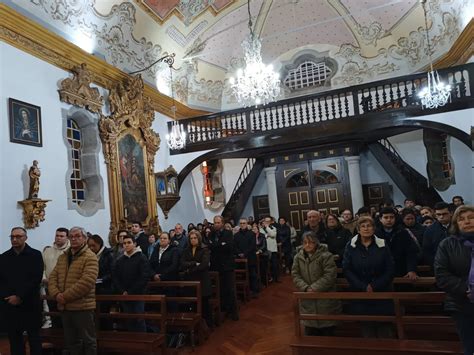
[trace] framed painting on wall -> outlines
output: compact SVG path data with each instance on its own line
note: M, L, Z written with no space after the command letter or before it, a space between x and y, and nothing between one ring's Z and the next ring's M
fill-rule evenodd
M10 142L42 147L41 109L39 106L34 105L11 98L9 98L9 113L10 135Z

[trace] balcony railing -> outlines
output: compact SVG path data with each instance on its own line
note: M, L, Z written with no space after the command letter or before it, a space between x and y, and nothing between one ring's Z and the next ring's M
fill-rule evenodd
M426 114L434 113L438 110L423 109L417 92L427 85L426 73L418 73L412 75L388 79L381 81L282 100L263 106L237 109L188 119L180 120L187 135L186 149L198 150L211 148L213 143L217 143L230 137L235 138L264 133L269 131L307 125L313 125L318 123L346 118L359 118L371 113L389 110L413 110L426 112ZM472 100L472 86L471 77L474 81L474 63L438 70L441 79L450 84L452 88L450 101L444 106L448 109L458 103ZM171 122L167 126L170 131Z

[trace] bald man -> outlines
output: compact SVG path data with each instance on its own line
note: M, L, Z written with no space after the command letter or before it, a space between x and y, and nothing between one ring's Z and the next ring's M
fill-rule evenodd
M313 210L311 210L307 212L307 220L308 224L304 227L301 233L302 236L305 232L309 232L311 231L315 233L318 240L322 243L326 243L326 232L325 227L322 221L321 214L319 211ZM301 236L300 239L301 241Z

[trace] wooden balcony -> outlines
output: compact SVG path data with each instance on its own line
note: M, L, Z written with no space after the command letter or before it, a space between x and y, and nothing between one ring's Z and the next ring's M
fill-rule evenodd
M434 109L424 109L417 94L426 84L426 72L334 90L283 100L263 106L244 108L180 120L187 135L186 147L181 150L172 150L170 154L177 154L218 148L222 151L256 149L279 145L298 146L317 142L325 144L348 139L375 139L382 138L381 129L391 128L395 134L410 130L408 119L419 116L474 107L472 90L474 82L474 63L438 70L441 79L451 85L451 98L445 106ZM167 126L170 131L171 122Z

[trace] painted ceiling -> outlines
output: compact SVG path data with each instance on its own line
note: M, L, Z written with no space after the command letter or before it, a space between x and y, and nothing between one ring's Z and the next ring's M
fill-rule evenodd
M249 34L247 0L136 0L132 1L106 0L5 0L7 4L84 49L127 72L143 68L164 54L175 53L176 57L172 79L177 99L192 107L215 111L236 107L236 103L227 81L243 63L243 55L240 43ZM429 62L424 26L423 10L418 0L251 0L250 7L254 29L262 41L262 53L265 63L272 63L276 70L281 70L303 53L310 53L317 57L330 57L337 65L337 71L331 79L331 88L353 85L412 73L423 69ZM429 37L433 45L433 59L447 52L462 30L472 18L474 6L470 0L428 0ZM164 65L157 65L143 74L146 81L156 84L160 91L170 95L170 70Z

